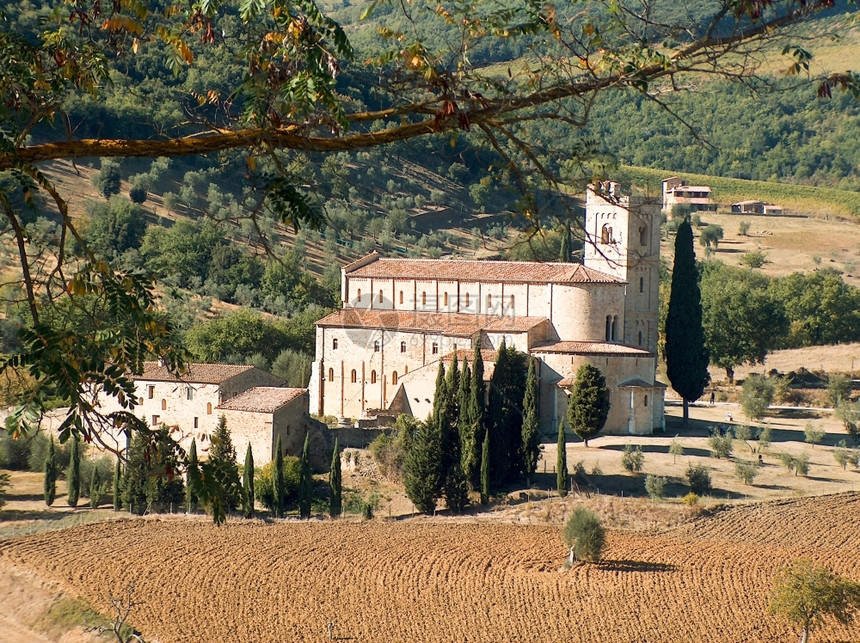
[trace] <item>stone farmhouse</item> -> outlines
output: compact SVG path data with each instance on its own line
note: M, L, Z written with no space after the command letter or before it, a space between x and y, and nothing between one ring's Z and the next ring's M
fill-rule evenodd
M225 415L239 462L243 461L249 442L252 447L255 464L260 467L272 460L278 436L287 455L300 455L305 433L311 430L311 439L320 455L320 468L324 468L327 462L323 455L330 453L327 428L308 416L308 389L283 388L281 379L253 366L239 365L192 363L185 374L178 377L158 362L145 362L144 373L134 377L138 403L133 412L142 420L153 427L165 424L172 428L173 436L186 451L190 448L191 441L196 438L198 455L205 457L211 445L211 438L221 415ZM105 437L118 449L126 447L124 432ZM100 405L103 413L120 410L112 397Z
M686 181L675 176L662 180L663 207L664 212L669 212L675 204L688 204L692 212L703 211L717 211L717 203L713 200L710 186L689 186Z
M567 398L579 366L587 362L601 368L611 392L611 408L605 432L645 434L663 427L663 385L655 379L657 342L660 233L660 202L642 197L621 197L614 182L586 193L584 264L527 262L389 259L372 254L343 267L341 290L343 308L317 321L315 360L309 387L311 412L346 419L408 413L423 419L430 413L439 360L471 358L475 346L482 347L487 379L501 341L539 359L541 431L552 435L560 418L566 417Z

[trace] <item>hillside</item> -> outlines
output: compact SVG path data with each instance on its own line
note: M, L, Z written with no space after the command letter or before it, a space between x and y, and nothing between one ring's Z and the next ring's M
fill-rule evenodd
M601 641L607 643L647 640L651 643L703 640L719 643L789 641L793 635L788 623L768 613L768 596L780 567L802 555L843 574L856 574L860 541L853 520L860 508L860 495L852 493L738 506L661 531L610 530L603 563L563 569L564 555L559 523L548 525L489 523L472 519L422 519L403 522L232 522L220 529L203 520L171 518L114 521L6 541L0 544L0 567L31 571L107 612L106 595L117 595L134 582L132 622L150 639L180 641L323 640L332 621L335 637L366 641ZM820 640L849 640L852 630L830 624L815 632ZM557 500L566 515L577 501Z

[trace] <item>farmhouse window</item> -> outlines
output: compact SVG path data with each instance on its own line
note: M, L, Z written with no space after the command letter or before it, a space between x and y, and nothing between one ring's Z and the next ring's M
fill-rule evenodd
M511 295L510 298L510 308L513 309L514 307L515 300L514 295Z
M491 294L487 294L486 300L486 304L487 312L489 312L492 306L492 296Z
M167 404L166 399L162 399L161 402L161 408L162 410L166 410L167 408Z
M612 319L611 315L607 315L605 325L605 341L611 341L612 325Z
M209 403L207 403L207 415L211 415L212 413L212 406L211 402Z
M156 426L159 424L160 420L160 416L158 415L153 415L152 418L152 426Z
M190 401L194 399L194 389L191 387L187 387L186 392L186 399Z
M613 238L612 234L613 232L612 227L608 224L604 224L601 231L601 244L609 244L613 243Z
M644 292L644 277L640 277L639 280L639 292L642 293Z
M470 297L468 292L466 293L465 294L465 302L464 306L468 308L470 305Z
M638 336L638 345L642 346L642 339L643 339L642 335L642 331L639 331Z
M147 389L148 395L148 399L152 399L154 398L155 386L153 385L148 385Z
M199 428L199 419L198 417L194 417L193 420L193 428L195 429Z
M644 397L644 406L647 407L648 405L648 398L647 393Z
M438 348L438 343L434 342L432 343L431 352L433 355L438 354L439 346Z

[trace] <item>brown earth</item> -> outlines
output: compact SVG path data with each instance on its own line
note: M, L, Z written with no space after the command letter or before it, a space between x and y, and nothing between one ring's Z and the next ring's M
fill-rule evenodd
M860 578L859 493L777 501L729 508L666 530L638 531L610 530L604 563L565 568L559 525L482 524L464 518L358 522L284 522L234 521L219 529L204 519L168 518L127 520L80 527L5 541L0 546L0 568L28 568L106 611L105 597L135 581L135 599L143 602L131 619L150 641L218 641L327 640L327 622L332 621L337 639L360 641L667 641L793 641L791 626L767 612L768 596L778 570L788 561L804 556L856 579ZM830 625L817 633L819 641L855 641L856 630ZM568 515L578 500L556 500Z

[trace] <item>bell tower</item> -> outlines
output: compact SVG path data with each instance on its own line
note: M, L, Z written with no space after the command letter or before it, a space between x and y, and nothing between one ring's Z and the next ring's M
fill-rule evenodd
M656 353L658 333L661 205L659 199L636 196L621 196L618 182L605 182L588 186L586 198L584 266L627 280L623 337L624 344Z

